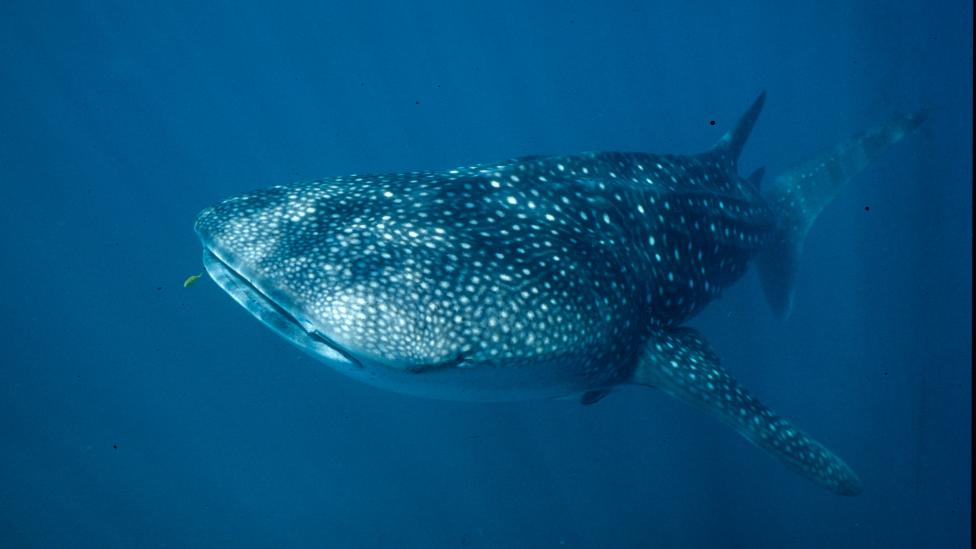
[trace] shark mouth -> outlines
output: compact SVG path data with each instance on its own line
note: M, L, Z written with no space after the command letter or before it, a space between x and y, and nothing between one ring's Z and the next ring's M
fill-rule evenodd
M203 263L208 273L215 282L261 322L299 347L333 367L351 373L376 372L372 366L401 371L414 374L453 369L467 362L467 357L460 354L442 361L398 365L373 357L360 357L319 330L311 321L305 320L282 305L280 300L262 289L211 249L204 248Z
M301 322L296 316L209 249L204 249L203 262L208 273L215 282L261 322L302 349L321 359L347 367L351 365L358 369L363 368L363 363L337 343L306 322Z

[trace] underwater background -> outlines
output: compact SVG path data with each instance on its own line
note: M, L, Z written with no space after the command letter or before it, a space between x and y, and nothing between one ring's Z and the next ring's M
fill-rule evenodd
M0 8L0 547L967 547L970 537L972 220L972 4L964 1L680 2L191 2L6 2ZM709 148L764 88L769 100L739 164L743 175L765 164L769 180L804 159L896 114L930 106L930 120L843 189L813 227L803 253L793 316L779 323L769 311L753 270L690 323L708 337L727 368L767 404L837 452L859 473L866 489L857 497L838 497L793 473L715 420L657 391L625 386L592 407L570 400L499 403L442 402L383 392L331 372L255 320L207 278L185 289L183 279L202 270L193 220L202 207L259 187L335 175L447 168L525 155L604 150L691 153Z

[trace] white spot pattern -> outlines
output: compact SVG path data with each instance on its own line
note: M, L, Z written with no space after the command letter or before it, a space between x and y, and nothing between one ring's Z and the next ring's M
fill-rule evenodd
M610 153L590 153L576 156L532 157L447 171L340 177L271 188L229 199L200 214L196 228L206 246L258 289L348 351L395 367L412 368L454 362L460 367L530 365L546 357L559 357L564 368L587 384L611 382L625 375L650 326L672 326L687 320L743 274L748 258L765 243L772 219L754 187L705 157Z

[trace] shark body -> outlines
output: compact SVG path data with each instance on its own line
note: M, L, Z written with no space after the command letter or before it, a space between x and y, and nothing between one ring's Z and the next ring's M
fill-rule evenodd
M586 405L597 401L618 385L630 383L654 387L708 411L805 476L841 494L857 494L862 488L854 472L831 452L764 407L731 377L700 334L682 325L742 275L757 256L769 302L781 317L789 312L797 260L806 230L843 182L921 122L922 115L899 117L778 178L769 189L761 189L762 169L747 178L738 176L737 159L765 101L762 94L739 122L713 149L698 155L611 153L529 157L444 171L338 177L271 188L233 197L201 212L194 226L204 246L204 264L213 279L262 322L341 373L391 390L436 398L474 400L509 400L580 395Z

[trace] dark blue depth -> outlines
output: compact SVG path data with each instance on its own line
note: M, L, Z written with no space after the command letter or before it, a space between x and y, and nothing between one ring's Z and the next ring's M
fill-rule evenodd
M903 3L556 2L170 3L150 10L135 3L5 2L0 6L0 547L68 547L963 547L969 542L971 437L972 4ZM202 207L255 188L324 176L448 168L532 154L567 154L590 150L694 153L711 147L763 88L769 99L740 161L741 174L766 165L767 182L817 152L900 113L931 107L927 123L853 181L821 215L806 240L791 319L781 323L770 313L754 270L690 323L711 341L726 367L767 404L840 454L861 476L865 492L853 498L838 497L791 472L713 419L648 388L626 387L587 407L572 399L486 404L425 400L381 391L331 372L257 322L206 277L184 289L183 280L203 270L193 220Z

